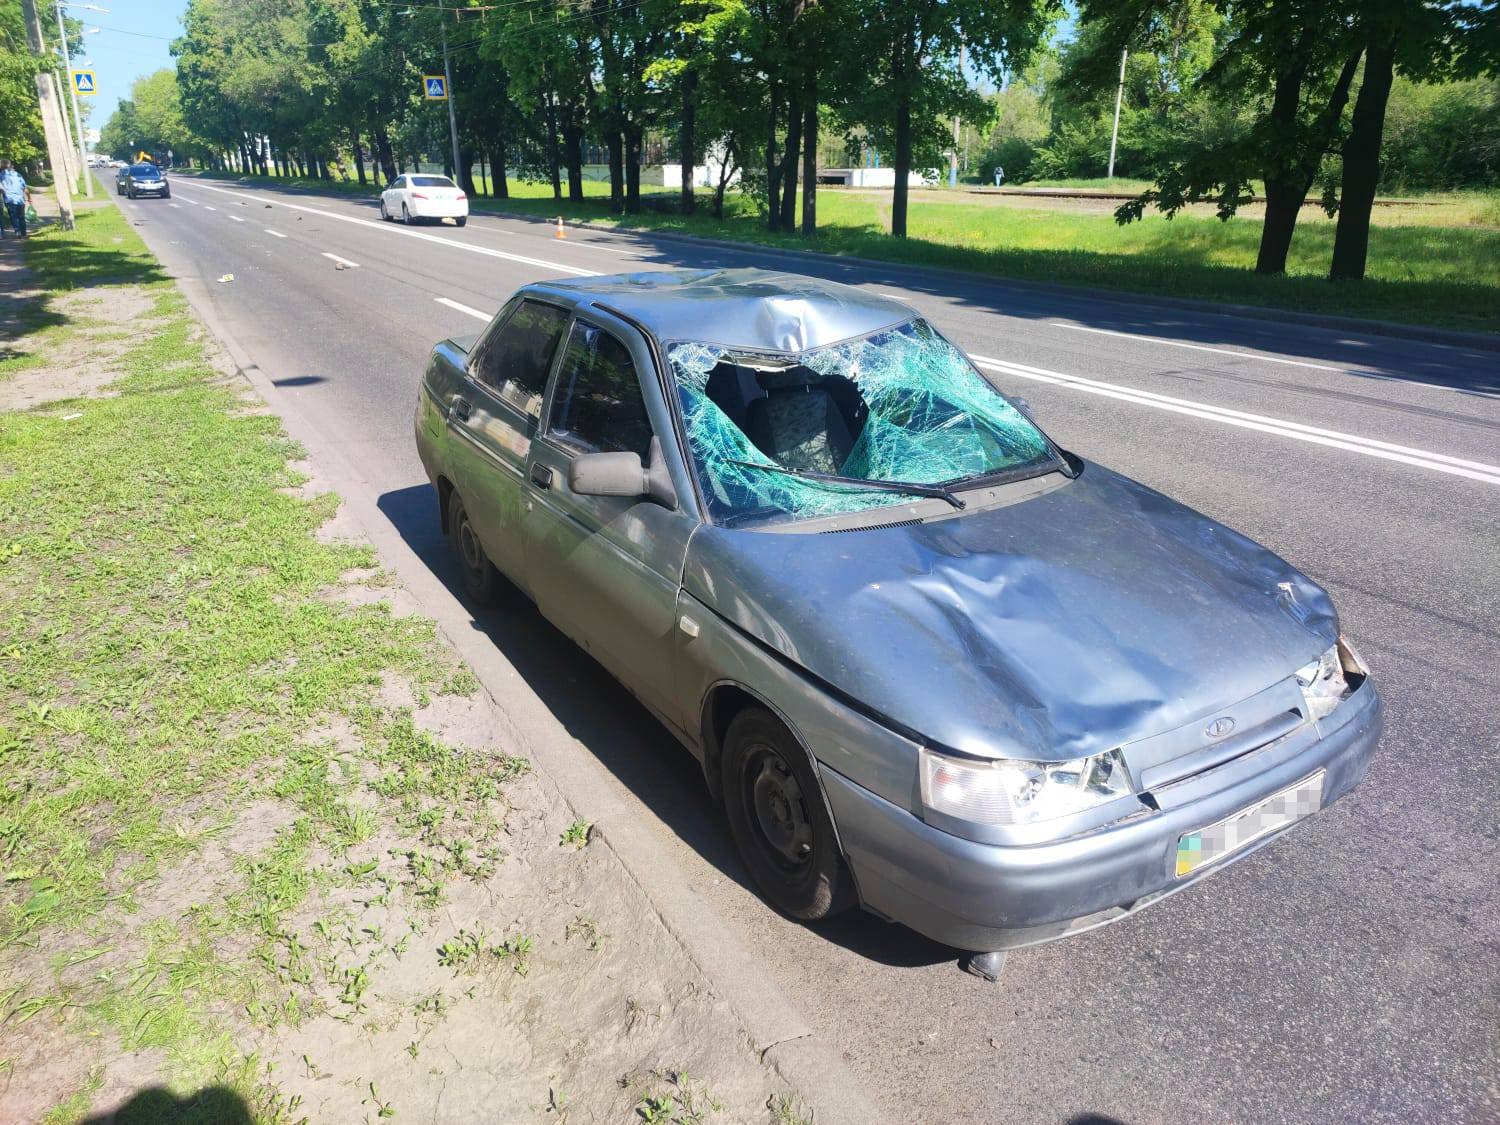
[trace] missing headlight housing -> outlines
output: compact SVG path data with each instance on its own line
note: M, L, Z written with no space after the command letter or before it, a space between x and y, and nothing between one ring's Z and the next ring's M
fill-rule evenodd
M1317 659L1298 669L1295 674L1311 719L1320 720L1333 712L1341 701L1349 695L1365 678L1364 666L1347 642L1341 639L1329 648Z
M1058 819L1135 793L1122 756L1118 750L1091 757L1058 762L1044 762L1004 759L991 761L950 757L923 748L920 767L921 793L925 808L968 823L1002 826L1022 825Z

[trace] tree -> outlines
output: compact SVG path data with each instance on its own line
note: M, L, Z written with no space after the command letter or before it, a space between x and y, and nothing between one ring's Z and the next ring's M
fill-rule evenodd
M1230 19L1227 36L1214 62L1195 85L1210 96L1250 103L1251 117L1245 127L1213 133L1155 169L1157 186L1115 212L1120 222L1138 219L1148 203L1171 215L1190 202L1213 200L1224 220L1251 198L1250 186L1257 175L1264 181L1266 204L1256 272L1282 274L1300 210L1316 179L1324 157L1336 143L1362 50L1352 16L1358 0L1265 0L1243 5L1217 0ZM1127 6L1111 6L1099 0L1087 6L1086 17L1099 19L1111 28L1113 42L1123 47L1138 28L1160 18L1168 6L1152 0L1135 0Z
M36 64L29 47L19 0L0 0L0 136L3 140L5 155L19 164L36 160L45 150L42 124L37 102L35 82Z
M1332 280L1358 280L1364 277L1368 251L1371 212L1379 180L1386 111L1397 69L1414 78L1438 78L1465 71L1471 73L1492 71L1497 64L1492 39L1495 5L1484 7L1456 1L1441 6L1418 0L1365 0L1360 9L1357 31L1366 61L1347 139L1344 144L1336 231L1330 274Z
M955 115L976 116L984 111L984 102L969 85L968 72L960 63L961 50L966 51L969 68L997 81L1004 72L1020 69L1045 36L1061 6L1053 0L852 0L841 63L860 72L850 80L852 115L866 123L877 143L893 151L895 182L890 233L899 238L907 234L908 181L916 160L934 160L952 140L945 123Z

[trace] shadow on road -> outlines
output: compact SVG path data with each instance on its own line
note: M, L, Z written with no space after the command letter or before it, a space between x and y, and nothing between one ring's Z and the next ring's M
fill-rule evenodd
M438 524L436 495L429 484L384 493L378 500L379 508L423 562L473 614L473 628L485 634L562 725L677 836L727 878L754 894L754 887L729 836L719 806L708 793L698 761L604 669L541 616L534 604L513 589L497 608L476 608L466 597ZM875 962L897 966L927 965L956 959L960 953L858 910L810 928L821 936Z

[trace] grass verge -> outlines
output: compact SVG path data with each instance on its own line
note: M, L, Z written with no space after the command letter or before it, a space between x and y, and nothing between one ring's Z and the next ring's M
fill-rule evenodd
M305 499L276 420L243 399L238 379L217 370L184 301L115 208L80 212L76 232L47 227L27 247L33 282L45 292L29 327L51 348L88 329L73 291L85 283L92 302L130 301L136 331L107 350L121 375L101 396L58 400L38 409L0 413L0 1053L11 1119L77 1120L100 1087L137 1088L122 1058L167 1082L133 1099L123 1120L236 1120L230 1108L269 1122L298 1117L241 1032L295 1025L313 1012L356 1008L367 984L333 946L309 937L295 921L330 895L359 886L422 910L441 900L451 880L479 876L497 861L487 842L505 813L504 785L527 768L515 758L465 753L414 728L410 711L381 703L392 676L423 698L475 687L422 618L394 616L384 603L357 605L337 594L375 563L369 548L320 540L316 533L337 507L333 496ZM395 858L351 862L351 850L379 837Z

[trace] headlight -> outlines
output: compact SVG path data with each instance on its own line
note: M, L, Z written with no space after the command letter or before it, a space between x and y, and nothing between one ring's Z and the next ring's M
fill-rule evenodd
M1329 715L1350 692L1350 686L1346 678L1340 642L1329 648L1317 659L1298 669L1295 674L1312 719L1320 719Z
M1014 760L985 761L951 758L923 749L921 753L921 794L926 808L971 823L1006 826L1050 820L1081 811L1134 792L1119 750L1092 757L1060 762L1038 762Z

